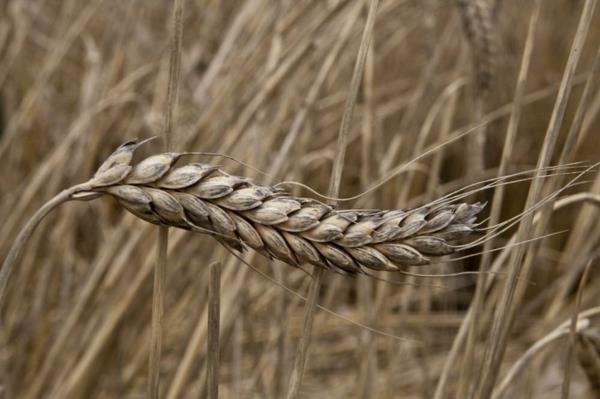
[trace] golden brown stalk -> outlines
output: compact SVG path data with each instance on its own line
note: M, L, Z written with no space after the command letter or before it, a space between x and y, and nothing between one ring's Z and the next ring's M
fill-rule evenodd
M270 258L274 258L298 267L306 263L347 274L364 273L367 269L393 271L402 266L425 265L431 263L430 257L447 255L455 252L455 245L472 233L477 215L482 208L482 204L444 204L433 207L423 207L413 210L338 210L317 200L292 196L277 188L257 185L247 178L230 175L214 166L195 162L175 168L174 163L185 154L171 152L150 156L134 166L130 164L134 151L141 143L134 141L123 144L113 153L88 183L93 188L76 196L86 198L106 194L113 196L124 207L135 215L151 223L210 234L226 246L240 252L249 247Z

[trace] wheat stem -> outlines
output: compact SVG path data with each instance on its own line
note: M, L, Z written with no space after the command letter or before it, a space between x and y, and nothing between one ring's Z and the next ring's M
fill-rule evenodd
M207 369L208 399L217 399L219 395L219 366L220 360L219 337L220 315L220 296L221 274L221 266L219 262L214 262L209 267L209 276L208 299L209 305L207 331L207 359L208 365Z
M11 247L6 257L0 270L0 309L3 304L8 281L13 272L15 265L19 260L28 241L31 237L36 228L46 215L58 206L71 199L73 195L81 191L85 191L90 189L89 184L83 183L64 190L48 201L40 208L38 209L21 230Z
M313 267L313 273L305 306L305 310L303 320L302 336L301 336L290 380L290 384L287 396L288 399L297 398L303 377L308 350L310 344L315 313L324 270L321 268Z
M148 396L153 399L159 399L160 363L162 344L164 305L168 239L168 227L159 226L157 232L158 232L157 249L157 259L155 265L154 272L152 306L152 315L151 336L149 360L149 371Z

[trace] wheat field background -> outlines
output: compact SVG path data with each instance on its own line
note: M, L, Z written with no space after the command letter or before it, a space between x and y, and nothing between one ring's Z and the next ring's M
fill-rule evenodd
M600 394L600 230L598 226L600 139L600 11L593 0L380 0L182 0L182 51L174 51L173 2L161 0L2 0L0 8L0 257L4 260L21 227L40 206L63 189L89 179L111 151L128 140L163 135L167 110L172 109L172 150L220 153L234 158L194 156L194 162L210 163L263 184L296 181L325 196L339 148L338 135L345 114L349 129L339 197L361 196L337 205L345 209L408 209L426 204L454 191L502 175L516 174L500 199L493 189L477 190L466 199L488 203L480 220L497 217L500 222L520 215L540 182L536 203L562 187L556 200L536 208L538 220L530 230L516 224L480 246L434 264L403 269L426 277L384 271L373 277L323 274L312 332L305 372L298 398L598 398ZM157 228L124 211L112 198L104 197L87 202L68 202L46 217L32 236L9 281L0 310L0 396L4 398L140 398L148 396ZM285 398L304 325L305 301L282 286L306 296L312 279L305 271L247 252L244 264L209 236L171 228L167 255L159 382L160 398L194 398L207 396L207 330L209 264L221 263L219 393L222 398ZM365 31L371 36L355 97L351 83L361 46L365 49ZM173 55L180 56L177 103L168 97ZM165 150L159 138L139 149L136 159ZM285 186L292 194L316 198L316 194L298 184ZM534 174L540 159L561 167ZM365 29L369 7L377 6L372 31ZM584 315L568 329L577 312ZM554 133L557 145L547 146ZM506 328L506 340L496 334Z

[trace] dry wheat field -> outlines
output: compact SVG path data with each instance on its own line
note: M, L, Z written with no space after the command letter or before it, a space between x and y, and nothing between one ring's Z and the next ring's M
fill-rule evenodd
M595 0L2 0L0 13L0 398L414 398L419 399L600 398L600 8Z

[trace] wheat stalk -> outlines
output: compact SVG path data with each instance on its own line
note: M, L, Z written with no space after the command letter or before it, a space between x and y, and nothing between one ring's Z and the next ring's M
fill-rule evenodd
M231 175L214 166L198 163L175 167L175 162L185 154L172 152L153 155L132 166L131 162L134 152L143 142L131 141L122 145L106 160L87 184L88 189L74 194L73 199L89 199L105 194L112 196L125 208L138 217L154 224L185 229L210 234L226 246L240 252L249 247L270 258L275 258L296 267L306 263L347 274L364 273L366 269L393 271L403 266L425 265L431 263L431 258L451 254L456 250L455 245L472 233L477 215L483 206L479 204L445 204L408 211L400 210L339 210L313 199L291 196L279 188L257 185L247 178Z

